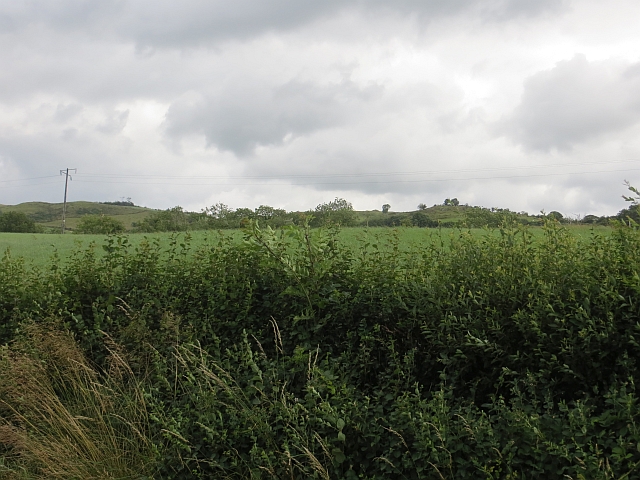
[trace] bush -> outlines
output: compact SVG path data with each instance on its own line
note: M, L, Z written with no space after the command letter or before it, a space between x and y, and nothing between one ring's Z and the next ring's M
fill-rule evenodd
M335 200L327 203L319 204L312 213L313 217L311 224L313 226L326 226L334 224L334 225L347 226L355 226L357 216L351 203L344 199L336 197Z
M555 221L546 223L543 237L535 239L524 227L503 226L499 232L478 237L461 230L432 243L404 250L392 234L346 248L334 230L289 227L279 230L251 228L241 244L222 238L193 252L187 235L175 235L164 252L158 243L144 241L134 249L125 238L108 238L101 257L92 249L78 252L68 263L35 272L7 255L0 263L0 342L9 342L24 329L23 319L59 315L81 348L101 371L108 372L112 349L103 332L120 342L133 371L144 378L145 407L149 410L148 436L161 454L158 478L251 478L259 473L268 478L622 478L640 466L640 407L637 384L640 373L640 286L640 230L620 227L607 236L575 237Z
M32 233L37 232L37 228L35 222L22 212L11 212L0 213L0 232L27 233Z
M120 221L112 217L101 215L89 215L81 218L81 219L74 231L74 233L83 234L116 234L123 233L125 230L124 224Z
M434 228L438 226L438 222L432 219L425 213L421 211L413 213L411 218L413 225L422 228L426 227L430 228Z

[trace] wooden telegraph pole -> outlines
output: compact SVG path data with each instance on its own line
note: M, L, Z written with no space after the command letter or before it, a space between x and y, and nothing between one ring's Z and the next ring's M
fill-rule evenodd
M60 175L65 175L65 179L64 200L63 204L62 227L62 234L66 233L65 232L66 220L66 208L67 200L68 182L70 178L69 172L72 171L76 174L77 169L70 169L68 168L64 170L60 170Z

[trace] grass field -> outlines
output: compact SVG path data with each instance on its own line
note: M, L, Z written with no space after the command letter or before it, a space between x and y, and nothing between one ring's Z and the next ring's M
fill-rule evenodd
M84 215L102 215L115 217L124 224L126 229L131 229L134 222L138 223L156 210L137 206L127 206L106 204L94 202L78 201L67 203L66 227L73 230ZM25 213L39 225L56 229L61 228L61 223L63 203L30 202L17 205L0 205L0 213L13 212Z
M103 235L0 233L0 254L4 254L8 249L11 257L23 257L28 264L36 266L46 265L56 253L63 262L71 256L74 251L88 248L91 244L95 244L98 248L106 242L107 237ZM457 235L461 232L466 232L476 237L487 235L499 235L499 230L473 229L460 230L451 228L433 229L409 227L385 228L367 228L355 227L341 229L340 236L345 245L355 247L364 243L377 244L383 249L385 245L391 248L393 243L397 240L399 250L404 251L432 244L435 242L448 244L452 235ZM191 247L196 248L209 243L214 244L218 242L221 236L230 237L240 242L244 233L240 230L225 230L223 231L194 231L189 233ZM158 234L129 234L125 235L129 242L134 248L144 240L153 241L157 240L163 249L168 248L172 238L178 238L182 244L186 234L156 233ZM571 226L567 229L573 234L582 237L598 234L606 235L612 230L608 227ZM542 236L544 230L540 227L531 227L527 230L536 238Z

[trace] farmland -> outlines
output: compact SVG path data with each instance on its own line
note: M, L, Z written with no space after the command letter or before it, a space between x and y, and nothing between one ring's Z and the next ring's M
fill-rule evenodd
M640 234L635 228L567 228L552 220L539 229L514 225L494 230L396 228L312 229L295 226L272 230L249 227L245 231L203 232L106 237L13 234L15 253L0 262L0 370L0 470L17 478L90 478L93 472L110 471L115 477L200 478L274 478L622 478L640 467L637 386L640 365L638 257ZM60 261L47 259L46 241L57 248Z
M116 216L129 230L135 222L141 221L149 215L154 210L136 206L116 205L93 202L77 201L67 203L67 228L73 230L81 218L86 215L101 215ZM60 230L63 206L61 203L54 204L42 202L28 202L17 205L0 205L0 212L17 212L24 213L35 221L38 225L56 231Z
M93 244L97 246L98 253L102 251L101 245L107 240L107 235L39 234L0 233L0 254L8 250L11 256L24 258L28 264L38 266L46 265L55 254L64 262L75 252L86 248ZM497 229L458 229L454 228L426 229L408 227L382 228L353 227L341 229L339 239L346 245L357 248L358 244L366 242L379 242L382 247L397 240L400 250L420 249L432 244L443 242L447 245L452 237L463 231L475 237L500 234ZM126 234L127 241L134 248L143 241L157 242L166 249L172 238L178 238L182 242L186 236L194 249L210 243L217 243L221 237L229 238L236 242L240 242L244 236L241 230L216 230L211 231L195 231L186 233ZM572 226L567 229L573 235L583 238L594 234L607 235L611 232L611 228L598 226ZM532 227L527 230L534 238L541 238L543 234L543 227Z

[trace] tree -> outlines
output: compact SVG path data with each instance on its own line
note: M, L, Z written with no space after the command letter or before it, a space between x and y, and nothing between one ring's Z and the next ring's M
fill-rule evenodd
M552 220L556 220L559 222L561 222L564 218L564 217L561 213L556 211L553 211L548 214L547 213L547 218L551 219Z
M275 208L266 205L262 205L255 209L255 217L260 220L270 220L276 217L285 217L287 212L283 209L279 209Z
M582 223L589 224L594 224L599 221L600 217L599 217L595 215L587 215L582 219Z
M386 204L382 205L382 213L388 213L391 207L390 204Z
M27 233L33 233L37 231L37 227L34 221L25 214L21 212L11 212L0 213L0 232Z
M319 204L313 213L314 218L311 222L312 226L319 226L331 224L336 224L344 226L352 226L356 224L356 214L351 203L344 199L336 197L335 200L327 203Z
M457 206L459 205L459 201L457 198L453 198L451 199L447 198L446 200L445 198L444 205L447 206Z
M205 209L205 213L213 218L223 220L227 218L233 211L225 204L220 202ZM173 208L179 208L178 206Z
M154 212L147 217L136 226L136 231L147 233L169 231L184 231L188 229L189 223L189 215L179 206L177 206L166 210Z
M426 204L422 203L419 203L421 204L418 204L417 208L419 209L417 210L426 210L428 208Z
M426 213L421 211L413 213L411 219L413 225L419 227L423 228L427 227L429 228L433 228L438 226L438 222L430 218Z
M103 234L107 235L123 233L125 230L124 224L120 221L110 216L98 215L89 215L82 217L73 233L84 234Z

